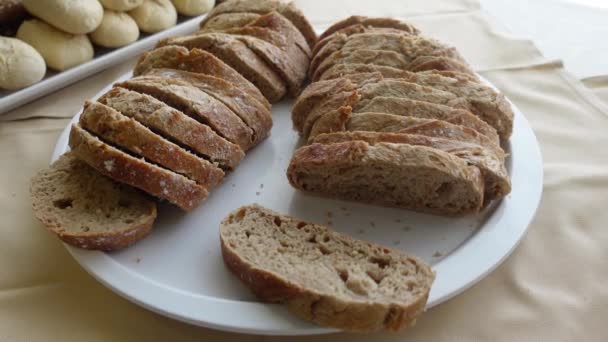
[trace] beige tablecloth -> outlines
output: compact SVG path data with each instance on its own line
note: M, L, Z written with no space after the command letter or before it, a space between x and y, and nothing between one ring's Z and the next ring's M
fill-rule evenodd
M496 85L521 109L533 126L542 148L545 175L544 194L538 213L524 241L498 269L467 291L426 313L414 328L399 334L353 335L332 335L294 338L305 341L333 341L337 339L391 341L604 341L608 334L608 247L608 209L608 114L608 78L600 77L579 82L563 70L559 62L545 60L531 42L514 38L504 32L472 0L344 1L298 1L315 25L323 26L352 13L396 16L408 19L430 35L450 42L460 48L475 68ZM175 341L281 340L275 337L245 336L195 327L154 314L119 297L95 281L71 258L58 240L48 233L33 219L29 205L28 184L30 176L47 164L57 136L84 101L131 67L131 63L124 63L0 117L0 272L0 341L130 341L134 340Z

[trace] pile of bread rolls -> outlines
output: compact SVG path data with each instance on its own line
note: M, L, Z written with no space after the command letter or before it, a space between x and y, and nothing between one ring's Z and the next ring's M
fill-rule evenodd
M103 48L117 48L130 44L139 38L140 32L155 33L176 25L178 15L195 16L208 12L215 5L215 0L27 0L7 0L0 3L0 18L7 18L1 20L0 31L0 41L0 89L14 90L26 87L39 81L45 76L47 67L57 71L63 71L93 59L96 47Z

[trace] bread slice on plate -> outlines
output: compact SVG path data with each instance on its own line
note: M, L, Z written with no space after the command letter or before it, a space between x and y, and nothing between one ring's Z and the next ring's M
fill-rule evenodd
M117 83L114 85L150 95L177 109L202 123L206 124L227 140L238 145L245 151L253 146L255 140L253 130L245 124L241 118L221 102L189 83L174 79L156 77L154 81L150 81L145 75L144 77L136 77L132 79Z
M156 202L137 190L113 181L103 176L70 153L63 155L48 168L41 171L32 178L30 190L34 214L47 228L65 242L76 247L95 250L112 251L124 248L144 238L151 230L157 214Z
M171 45L158 48L143 54L139 59L133 71L134 76L144 74L155 68L165 68L176 69L213 76L222 79L243 91L270 110L270 104L257 87L250 82L238 72L218 58L212 54L199 49L194 49L190 50L182 46Z
M187 211L192 210L208 197L207 189L193 181L181 175L134 157L102 141L77 125L73 125L70 132L69 145L74 155L102 174L122 183L127 184L145 191L150 194L162 199L165 199Z
M223 258L227 267L262 301L282 303L295 315L321 325L335 327L346 331L365 332L384 330L396 331L413 325L418 317L424 310L435 275L431 268L418 258L335 232L324 226L303 221L283 215L257 205L250 205L238 209L227 216L220 224L220 238Z
M229 0L217 5L206 17L200 25L202 27L206 27L207 23L215 17L222 14L231 13L245 13L266 14L270 12L275 11L279 13L289 20L301 33L305 38L311 50L317 41L317 35L309 22L302 12L297 8L293 2L287 2L272 0Z
M298 189L334 198L402 208L434 214L450 216L461 216L479 212L484 202L484 181L479 169L458 157L432 147L380 142L372 145L363 141L351 141L326 145L322 144L312 144L299 148L294 154L287 171L287 176L291 185Z
M178 144L184 146L201 155L225 169L233 169L238 165L245 155L241 148L218 135L209 126L202 124L179 111L150 96L119 87L114 87L101 97L98 101L118 111L122 114L133 118L153 131Z
M156 82L158 78L167 78L182 81L188 83L205 92L220 101L241 118L245 124L253 130L254 136L253 144L256 145L269 136L273 124L271 112L256 100L247 96L247 94L224 80L211 76L199 74L173 69L152 69L151 71L142 76L137 77L141 80L148 80Z
M485 148L479 145L444 138L427 136L415 134L372 132L357 131L355 132L338 132L325 134L321 134L312 139L311 143L330 144L335 143L362 140L372 145L381 142L414 145L431 147L454 155L479 168L485 181L485 186L484 201L489 201L499 199L507 195L511 190L511 186L510 179L504 164L504 155L498 154L493 150Z
M82 113L79 119L79 124L85 129L94 134L101 139L120 148L124 149L170 170L188 177L209 190L223 182L224 172L219 168L208 161L193 154L156 134L137 121L121 114L112 108L97 102L86 102Z
M174 45L183 46L189 49L200 49L209 52L227 64L256 86L269 102L273 103L282 99L286 93L286 86L283 80L275 70L245 43L235 37L228 34L220 33L199 33L190 35L164 39L158 42L157 47L169 45Z

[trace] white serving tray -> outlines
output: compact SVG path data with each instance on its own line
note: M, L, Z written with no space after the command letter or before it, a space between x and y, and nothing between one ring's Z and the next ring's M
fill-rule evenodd
M6 91L0 90L0 115L12 109L32 101L38 98L55 91L119 63L135 58L145 51L152 49L159 40L167 37L187 34L196 31L199 24L205 16L205 15L194 17L179 17L177 25L164 31L153 34L146 34L142 33L139 39L135 42L121 48L115 49L105 49L95 46L95 56L92 60L62 72L58 72L48 69L44 79L39 82L28 87L14 91Z
M330 223L337 231L417 255L431 264L437 275L430 293L427 309L437 305L460 293L487 275L511 253L523 237L537 209L542 194L543 170L539 145L529 123L521 112L513 105L515 117L513 134L507 149L510 154L506 166L512 178L512 193L479 215L462 218L445 218L396 209L323 198L297 191L289 185L285 172L294 151L302 142L292 127L290 112L293 100L273 105L274 126L270 137L248 153L240 166L226 177L224 184L213 190L208 200L188 215L169 205L161 205L156 225L151 235L130 248L114 253L88 251L66 245L73 257L96 279L123 297L160 314L197 325L229 331L273 335L305 335L327 333L335 330L317 326L294 317L281 306L261 303L225 268L220 253L218 231L220 220L235 208L255 202L279 212L317 223ZM52 160L67 151L70 123L58 140ZM71 123L76 122L81 113L77 113ZM98 96L110 89L109 84ZM128 78L129 73L116 81Z

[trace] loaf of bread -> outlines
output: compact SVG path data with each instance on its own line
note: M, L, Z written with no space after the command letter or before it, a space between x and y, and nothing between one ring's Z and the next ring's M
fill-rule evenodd
M157 214L155 202L137 190L120 184L100 175L92 168L77 158L71 152L62 156L48 168L41 171L32 178L30 189L34 214L47 228L65 242L81 248L108 251L122 249L144 238L151 230Z
M292 110L293 126L310 144L296 150L286 174L291 184L299 189L337 198L393 206L442 215L463 215L476 213L491 201L501 199L512 190L505 166L506 155L500 144L510 138L513 125L513 112L505 97L480 81L457 50L441 42L424 36L413 26L395 19L352 16L329 27L313 49L309 75L313 81L299 96Z
M99 26L102 20L103 14L103 8L98 0L23 0L23 4L28 12L57 28L65 32L77 35L91 32Z
M418 258L384 247L355 239L333 231L327 227L286 216L256 205L250 205L234 210L220 223L220 238L223 258L226 265L259 299L267 302L284 304L295 315L318 324L355 332L369 332L383 330L396 331L413 325L424 310L435 275L431 268Z
M139 37L139 28L133 18L124 12L119 12L111 10L104 10L104 15L101 23L90 35L92 42L98 45L109 48L115 48L124 46L136 41Z
M72 34L61 31L50 25L37 19L24 21L17 32L17 37L35 48L43 57L48 67L60 71L79 65L92 59L94 55L93 47L87 35L81 34Z
M39 81L44 77L46 70L46 65L43 58L33 47L18 39L4 37L0 37L0 66L0 89L14 90L26 87Z
M99 0L103 7L110 10L123 12L125 11L129 11L143 4L144 0Z
M128 12L130 16L134 19L141 31L149 33L155 33L166 29L175 26L177 22L177 12L170 0L144 0L141 5Z
M209 12L213 8L215 4L215 0L172 0L173 3L178 13L182 15L189 16L195 16L203 14Z

